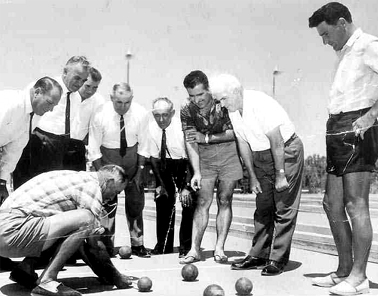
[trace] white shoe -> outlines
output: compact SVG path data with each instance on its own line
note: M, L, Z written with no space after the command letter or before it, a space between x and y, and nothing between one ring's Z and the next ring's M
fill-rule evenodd
M361 284L355 287L352 286L349 282L345 281L342 282L332 287L329 291L331 294L342 295L342 296L357 295L362 294L369 293L369 280L366 278Z
M312 284L317 286L324 287L332 287L338 284L346 279L346 277L339 277L334 273L329 274L329 275L321 277L316 277L312 279Z

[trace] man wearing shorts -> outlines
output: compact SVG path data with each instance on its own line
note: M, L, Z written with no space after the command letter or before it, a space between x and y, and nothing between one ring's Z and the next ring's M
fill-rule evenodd
M198 198L193 220L192 241L191 249L186 256L180 263L184 264L200 261L200 246L209 218L209 209L213 201L214 187L217 186L217 199L218 211L216 219L216 226L217 238L214 253L214 260L219 263L226 263L228 259L224 252L224 246L232 219L232 203L233 191L238 180L242 178L242 169L236 146L235 137L227 110L214 100L209 91L208 77L201 71L197 70L186 75L183 83L189 95L188 101L181 109L181 119L188 154L194 173L191 182L192 188L197 189Z
M326 192L324 197L323 206L328 218L338 253L339 261L337 270L324 277L313 278L313 284L325 287L331 287L330 292L339 295L353 295L369 292L369 282L366 275L366 268L372 241L372 227L369 212L369 194L371 173L374 169L378 154L378 129L376 120L378 115L378 38L365 33L353 24L351 14L347 7L337 2L333 2L320 7L309 19L309 28L316 27L324 45L330 45L336 52L338 59L333 83L330 91L328 104L329 118L327 122L326 144L327 148L327 177Z
M124 189L127 183L125 171L120 167L113 165L108 165L95 172L53 171L41 174L25 183L10 195L0 208L0 255L7 257L26 257L11 273L11 279L22 285L33 289L31 295L80 295L82 294L57 282L57 276L68 258L86 241L86 253L84 257L91 268L99 275L101 280L121 288L125 288L131 284L130 280L125 276L119 273L111 263L110 258L104 247L104 252L98 249L96 235L101 234L104 230L100 223L100 219L105 215L103 208L106 204L113 201L115 195ZM34 257L39 257L41 253L52 247L58 250L38 279L33 267Z

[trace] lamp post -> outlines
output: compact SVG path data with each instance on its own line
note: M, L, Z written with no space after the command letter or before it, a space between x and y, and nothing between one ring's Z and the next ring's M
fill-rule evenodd
M273 71L273 75L272 90L272 95L274 99L275 97L275 78L276 76L281 74L282 72L283 71L279 71L277 65Z
M133 56L131 52L130 51L129 49L127 53L126 52L127 68L127 84L129 84L130 78L129 80L130 76L130 61Z

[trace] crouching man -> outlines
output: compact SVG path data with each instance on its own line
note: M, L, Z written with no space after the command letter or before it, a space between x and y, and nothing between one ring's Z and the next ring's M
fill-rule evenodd
M82 294L58 282L57 276L68 258L80 248L84 253L84 259L103 282L115 285L119 288L125 288L131 285L130 279L118 271L111 262L108 253L102 249L97 237L104 231L100 224L100 220L103 214L103 207L112 202L114 197L126 187L127 183L125 172L121 167L114 165L108 165L103 167L97 172L51 171L37 176L24 184L11 194L0 208L0 256L11 257L26 257L11 273L11 279L25 286L34 287L30 295L80 295ZM52 247L56 248L56 252L38 279L34 270L33 263L42 253Z

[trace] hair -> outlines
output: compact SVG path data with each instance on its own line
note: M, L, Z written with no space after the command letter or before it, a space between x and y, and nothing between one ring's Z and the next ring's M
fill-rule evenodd
M122 82L120 83L118 83L113 86L113 96L118 89L122 89L127 92L133 92L132 89L128 83Z
M240 82L235 76L228 74L220 74L210 78L210 92L214 94L227 92L225 93L243 93L243 87Z
M207 76L201 71L200 70L196 70L191 72L184 78L183 84L185 88L193 88L200 84L202 84L205 90L209 90L209 84Z
M79 64L87 71L89 71L90 67L90 63L89 62L85 56L72 56L67 62L65 66L64 71L67 71L69 67L73 66L71 65L75 65Z
M35 89L40 88L40 89L43 94L48 93L49 93L55 88L57 88L59 91L61 96L63 92L63 90L60 84L55 80L49 77L45 76L46 77L41 78L34 84L33 88Z
M154 99L152 103L152 108L154 109L155 104L160 101L165 101L169 106L170 110L173 110L173 102L166 97L157 97L159 98Z
M99 172L104 173L104 178L106 182L109 179L114 179L115 181L119 180L122 184L123 183L127 181L127 176L125 170L121 167L117 165L111 164L107 165L105 165L100 168L99 171Z
M89 71L89 75L94 82L98 82L102 80L102 76L100 72L95 68L94 67L90 67Z
M352 23L352 17L350 12L348 8L342 4L337 2L331 2L323 6L313 13L313 14L309 19L309 26L310 28L317 27L318 25L324 21L329 25L336 25L338 20L343 17L348 23Z

